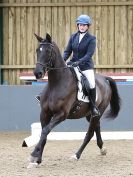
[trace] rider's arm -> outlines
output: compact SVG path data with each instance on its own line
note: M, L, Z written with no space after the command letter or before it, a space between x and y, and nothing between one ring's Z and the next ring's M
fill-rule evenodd
M94 39L96 38L92 39L89 43L88 47L87 52L84 57L83 57L79 59L80 63L81 63L90 59L91 59L95 51L96 45L96 39Z
M63 59L66 61L68 59L72 52L72 37L71 37L65 50L63 55Z

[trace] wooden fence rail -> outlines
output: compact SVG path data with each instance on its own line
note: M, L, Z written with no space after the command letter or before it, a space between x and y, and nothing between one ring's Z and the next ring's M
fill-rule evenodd
M35 67L36 57L37 40L34 38L34 32L43 37L47 33L51 34L54 41L56 42L60 49L62 54L71 34L77 30L75 22L77 16L84 13L89 15L92 17L93 23L89 31L96 36L97 40L97 45L95 54L94 58L96 71L99 72L133 72L133 0L81 0L60 0L58 3L58 0L27 0L7 0L3 0L3 3L0 3L0 9L3 9L3 62L0 66L0 70L2 70L4 81L6 81L10 84L21 84L19 77L20 72L32 72L34 67Z
M0 7L76 7L91 6L128 6L133 5L133 2L131 1L121 1L113 2L115 1L103 2L98 1L96 2L73 2L67 3L69 2L59 3L61 2L55 3L54 2L48 3L33 3L29 2L25 3L0 3Z

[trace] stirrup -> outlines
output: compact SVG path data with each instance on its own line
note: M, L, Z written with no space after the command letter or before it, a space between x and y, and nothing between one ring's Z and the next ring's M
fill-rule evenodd
M35 99L39 102L37 103L40 103L40 96L38 95L36 97L35 95Z

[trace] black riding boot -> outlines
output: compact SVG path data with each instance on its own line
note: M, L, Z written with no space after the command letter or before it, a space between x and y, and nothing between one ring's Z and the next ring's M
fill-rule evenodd
M89 96L90 100L90 104L92 117L100 116L100 113L97 107L95 102L96 98L96 88L92 88L94 89L90 89Z

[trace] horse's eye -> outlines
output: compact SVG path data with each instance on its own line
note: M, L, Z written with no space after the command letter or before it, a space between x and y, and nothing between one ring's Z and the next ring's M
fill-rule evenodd
M42 47L40 47L40 51L42 51Z

